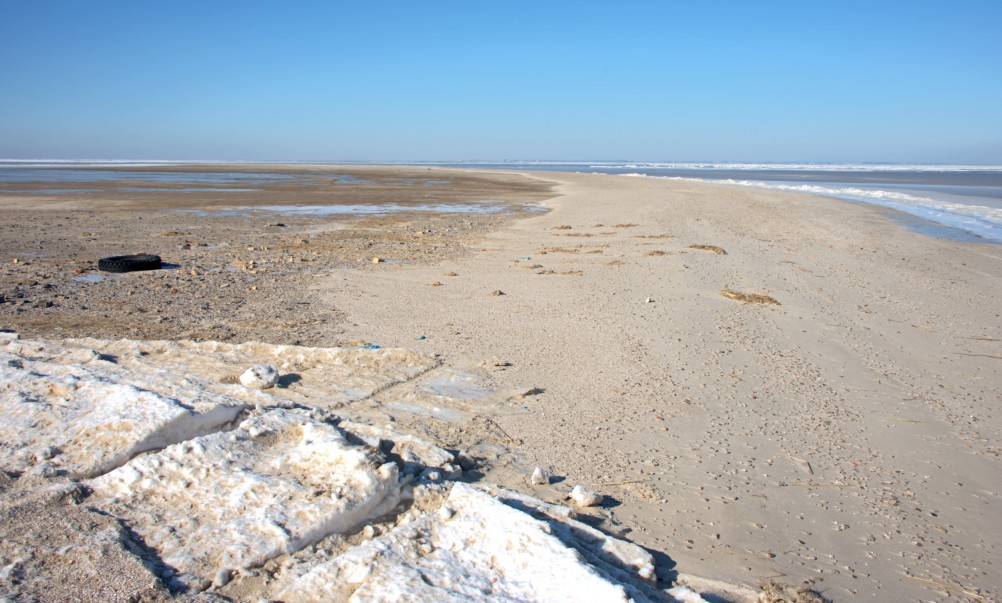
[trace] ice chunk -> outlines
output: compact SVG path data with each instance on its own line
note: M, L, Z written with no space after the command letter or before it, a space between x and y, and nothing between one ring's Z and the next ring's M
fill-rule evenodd
M94 494L90 504L125 520L175 570L214 581L220 570L256 567L279 555L294 552L331 534L348 532L391 510L400 500L397 466L379 463L362 447L350 445L340 431L328 424L317 422L291 411L274 410L243 422L235 431L205 436L170 447L158 453L133 460L128 465L89 482Z
M392 443L392 452L400 456L405 464L405 473L409 472L416 473L426 468L439 468L451 473L459 469L453 465L458 461L454 454L423 439L411 435L398 432L388 427L379 427L349 420L344 420L339 423L339 427L349 433L369 443L386 442Z
M97 350L117 360L119 364L158 375L158 382L167 376L175 382L191 379L202 389L234 396L252 404L270 406L282 400L319 408L333 408L369 397L378 392L413 379L438 366L441 361L428 354L402 349L321 348L251 342L235 344L217 342L167 341L108 341L93 339L76 339L63 342L64 346ZM281 374L274 387L266 392L233 385L248 366L271 365Z
M537 498L495 486L485 485L484 490L507 505L520 510L548 523L553 534L575 550L587 561L594 566L603 568L603 572L621 582L629 583L637 578L652 583L657 579L652 554L636 544L614 538L576 519L576 513L570 508L545 502Z
M67 364L45 361L41 350L36 349L34 357L9 352L8 345L0 354L0 469L23 473L42 461L50 464L56 472L85 477L97 475L122 465L136 455L213 431L235 419L245 406L233 398L205 393L182 401L123 381L118 374L103 367L111 363ZM54 346L51 354L66 357L66 351Z
M239 378L240 382L246 387L254 389L269 389L274 387L279 379L278 371L272 365L256 365L246 370Z
M498 601L643 601L661 597L641 580L634 584L620 583L606 571L609 566L590 565L577 549L568 545L556 535L548 522L537 519L472 486L455 483L443 507L449 511L428 513L314 568L293 580L278 593L278 598L289 603L322 600L347 600L357 602L411 600L448 601L491 600Z

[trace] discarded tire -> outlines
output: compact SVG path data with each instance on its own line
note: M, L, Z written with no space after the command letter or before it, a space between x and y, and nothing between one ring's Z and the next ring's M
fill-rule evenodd
M153 270L160 269L162 265L161 256L151 255L127 255L123 256L113 256L99 259L97 268L101 271L119 273L148 270Z

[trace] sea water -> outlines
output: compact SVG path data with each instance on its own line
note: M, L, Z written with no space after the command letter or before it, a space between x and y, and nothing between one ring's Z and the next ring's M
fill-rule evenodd
M901 220L908 228L929 235L973 242L1002 243L1002 166L863 164L669 163L603 162L555 162L540 161L494 163L466 162L436 165L498 169L566 171L687 180L806 193L877 205L896 210L913 219Z
M763 163L718 163L543 161L517 161L495 162L465 161L461 162L337 162L343 164L463 167L469 168L576 172L687 180L806 193L877 205L896 210L913 219L902 220L910 229L934 236L974 242L1002 243L1002 166L885 164ZM55 183L120 181L124 179L166 183L216 186L230 184L248 185L273 183L293 179L305 179L303 174L257 172L121 172L113 168L198 164L243 165L238 161L144 161L122 160L83 161L71 160L0 160L0 183L35 182L41 181ZM341 184L371 184L356 177L331 173L319 173L305 178L329 178ZM400 179L396 184L403 186L435 185L446 181L431 179ZM477 203L460 209L464 211L490 211L491 203ZM370 206L350 208L352 212L373 211ZM443 211L437 205L421 207L427 211ZM292 165L325 162L271 162ZM414 211L412 206L391 209ZM308 208L304 213L315 213L317 208Z

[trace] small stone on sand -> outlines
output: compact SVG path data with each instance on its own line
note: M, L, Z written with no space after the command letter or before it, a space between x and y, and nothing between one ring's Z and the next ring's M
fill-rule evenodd
M551 476L549 472L542 468L537 466L534 470L531 477L531 483L534 485L546 485L550 483Z
M587 489L581 485L576 485L571 492L569 496L579 507L589 507L598 505L602 501L602 496Z
M272 365L258 365L250 368L240 376L240 382L246 387L254 389L269 389L276 385L278 378L278 371Z

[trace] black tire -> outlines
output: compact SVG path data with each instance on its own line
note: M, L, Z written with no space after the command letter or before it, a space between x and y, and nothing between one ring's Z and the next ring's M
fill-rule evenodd
M97 268L101 271L117 273L148 270L156 270L162 268L162 262L160 256L152 255L127 255L123 256L113 256L99 259Z

